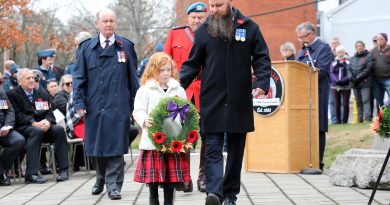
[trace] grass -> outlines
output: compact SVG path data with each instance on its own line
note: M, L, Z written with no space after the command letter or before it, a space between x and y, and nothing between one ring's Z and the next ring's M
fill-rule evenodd
M343 153L348 150L352 148L361 148L366 149L371 147L373 141L374 135L371 131L371 125L368 123L360 123L358 124L353 124L329 125L329 131L327 134L327 141L325 153L324 158L325 165L325 169L329 169L329 168L338 155ZM140 142L141 135L139 134L135 139L131 145L133 149L137 149ZM197 148L199 148L201 143L199 139L198 143Z
M373 141L374 135L371 131L370 123L360 123L358 124L353 124L329 125L329 131L327 134L327 141L326 148L324 156L325 169L328 169L339 154L341 154L348 150L352 148L360 148L367 149L371 147Z

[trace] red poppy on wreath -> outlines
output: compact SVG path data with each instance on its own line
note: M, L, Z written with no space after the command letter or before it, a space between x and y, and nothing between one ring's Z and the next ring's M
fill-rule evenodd
M42 100L42 98L38 98L37 101L41 102Z
M386 57L389 57L390 55L390 53L388 52L385 53Z
M181 150L182 152L183 144L181 141L172 141L171 145L171 149L173 153L179 153Z
M154 135L154 141L159 144L163 144L166 138L165 134L162 132L156 132Z
M187 137L187 141L191 143L192 143L196 142L198 138L198 134L197 131L193 130L192 130L188 132Z

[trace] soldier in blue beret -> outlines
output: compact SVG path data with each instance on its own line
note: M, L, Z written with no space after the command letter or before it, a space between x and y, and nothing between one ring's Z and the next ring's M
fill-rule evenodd
M40 80L40 84L39 88L41 91L45 91L46 85L47 80L50 80L55 79L55 75L52 69L51 68L54 62L55 52L54 50L42 50L37 52L38 62L38 64L39 66L35 68L36 70L40 71L43 75L41 79Z
M207 8L206 4L205 4L202 2L196 2L189 6L186 12L187 15L191 13L192 12L207 12Z

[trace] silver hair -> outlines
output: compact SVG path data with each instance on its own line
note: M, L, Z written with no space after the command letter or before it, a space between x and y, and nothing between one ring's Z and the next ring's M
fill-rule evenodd
M113 14L116 19L116 12L113 10L108 8L104 8L100 10L96 13L96 21L99 21L100 15L102 12L109 12Z
M296 55L296 50L294 44L290 42L287 42L283 44L280 46L280 52L284 51L285 50L291 50L294 55Z
M59 87L58 91L62 91L63 89L63 87L65 83L65 79L67 78L71 78L72 80L72 75L70 74L65 74L67 75L63 75L60 80L59 83Z
M307 22L302 23L296 27L296 32L300 32L303 28L304 29L307 31L313 31L311 32L316 33L316 26L310 22L307 21Z
M340 51L344 51L342 52L347 53L346 48L340 45L341 46L336 47L336 50L335 48L336 53Z
M92 37L92 35L88 32L83 31L81 32L80 32L76 35L75 40L79 43L87 39Z
M17 77L17 81L19 82L23 80L23 73L28 72L26 71L33 73L32 70L31 70L28 68L20 68L19 70L18 68Z

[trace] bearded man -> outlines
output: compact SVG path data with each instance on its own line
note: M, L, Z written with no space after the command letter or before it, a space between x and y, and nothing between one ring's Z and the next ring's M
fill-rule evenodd
M209 0L210 15L206 22L196 30L194 43L189 58L182 66L180 73L180 79L182 87L187 88L196 77L202 68L202 77L200 99L200 114L202 121L202 134L205 139L206 147L206 205L219 205L224 201L224 205L235 205L237 199L236 195L240 192L240 176L247 132L254 131L253 105L252 101L253 97L268 94L271 65L267 46L260 31L259 26L231 5L234 0ZM224 175L222 152L225 132L227 136L227 161ZM256 77L253 83L251 76L252 68Z

